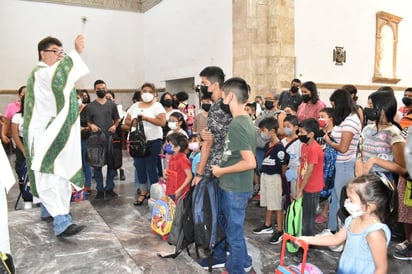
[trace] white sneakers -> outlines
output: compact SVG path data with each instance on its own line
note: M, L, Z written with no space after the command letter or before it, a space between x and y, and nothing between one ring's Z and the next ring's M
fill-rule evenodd
M334 246L329 246L329 248L331 251L338 252L342 252L344 247L344 244L340 244L342 245ZM315 235L316 236L332 235L333 233L328 229L324 229L323 231Z

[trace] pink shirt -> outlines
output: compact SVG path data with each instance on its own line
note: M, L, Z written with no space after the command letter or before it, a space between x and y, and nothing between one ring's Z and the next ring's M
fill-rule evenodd
M9 104L7 107L6 111L4 115L7 119L11 120L13 118L14 114L20 111L20 101L16 101L14 102Z
M299 122L309 118L313 118L317 120L318 119L318 115L321 110L326 107L326 104L320 100L318 100L315 104L307 103L302 102L299 106L298 108L297 115Z

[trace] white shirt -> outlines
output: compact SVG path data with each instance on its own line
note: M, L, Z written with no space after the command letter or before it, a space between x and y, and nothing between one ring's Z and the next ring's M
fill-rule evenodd
M166 113L165 109L164 108L159 102L155 102L153 105L148 108L139 108L139 102L134 103L127 112L131 115L131 119L135 119L138 115L142 115L147 117L154 118L158 115L162 113ZM143 123L145 134L147 140L151 140L162 139L163 137L163 131L161 126L155 125L147 121L143 121Z

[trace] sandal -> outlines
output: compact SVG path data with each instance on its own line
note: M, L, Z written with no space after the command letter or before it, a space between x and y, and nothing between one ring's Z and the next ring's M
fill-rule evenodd
M148 193L144 194L140 194L140 195L137 199L133 204L136 206L139 206L143 204L146 199L149 199L147 198L151 195Z

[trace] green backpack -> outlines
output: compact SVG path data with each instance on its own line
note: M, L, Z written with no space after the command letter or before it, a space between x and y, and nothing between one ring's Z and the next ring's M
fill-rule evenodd
M284 232L288 234L293 236L298 237L302 235L302 197L291 203L286 212L286 214L284 222L283 227ZM296 253L298 251L299 247L293 243L289 241L288 241L286 245L288 252L292 253Z

